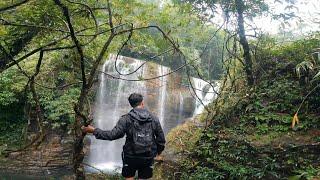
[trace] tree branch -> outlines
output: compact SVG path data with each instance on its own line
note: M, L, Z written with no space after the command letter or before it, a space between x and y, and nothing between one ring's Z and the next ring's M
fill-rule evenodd
M10 6L0 8L0 12L5 11L12 9L13 9L28 2L30 0L24 0L20 2L12 5Z
M99 33L98 32L98 23L96 18L91 7L84 3L71 1L72 0L68 0L66 1L73 4L77 4L83 6L88 9L94 21L95 27L95 32L96 30L95 34Z
M70 35L75 45L80 57L80 62L82 78L82 82L84 83L82 85L85 89L86 85L86 76L85 71L84 58L84 54L80 43L75 34L75 32L69 15L69 11L67 7L63 4L62 4L60 0L54 0L54 1L61 9L66 19L67 23L70 33Z
M0 18L1 23L2 22L1 24L7 26L11 26L24 27L31 28L44 29L52 31L62 32L64 33L68 33L68 31L61 30L59 29L55 29L50 27L38 25L32 24L21 24L10 22L2 18Z
M107 0L107 5L108 15L109 25L111 29L111 34L114 34L115 33L113 24L112 17L111 5L109 0Z

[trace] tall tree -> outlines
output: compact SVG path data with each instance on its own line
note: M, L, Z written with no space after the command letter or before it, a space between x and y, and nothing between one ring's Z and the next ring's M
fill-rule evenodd
M243 60L241 60L246 74L247 83L250 87L254 84L253 65L252 58L250 52L250 47L247 38L245 26L245 22L247 19L252 20L252 18L260 15L263 13L268 11L268 7L267 3L263 0L178 0L175 2L182 3L186 3L192 6L194 10L198 12L199 15L203 21L212 21L212 18L216 16L220 8L223 12L222 16L225 18L225 22L229 23L228 22L236 20L235 24L236 24L237 33L239 38L239 42L243 50ZM230 29L234 28L232 23L227 24Z
M254 84L254 79L253 75L252 66L253 65L251 56L250 51L250 49L248 41L246 37L246 34L244 26L244 19L243 15L244 11L244 4L243 0L236 0L235 3L235 5L237 13L237 20L239 39L240 37L240 43L243 49L243 57L245 62L244 65L244 69L246 73L247 77L247 81L250 86Z

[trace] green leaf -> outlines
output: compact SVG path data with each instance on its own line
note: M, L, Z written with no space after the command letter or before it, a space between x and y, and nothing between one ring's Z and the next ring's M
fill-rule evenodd
M318 78L320 75L320 71L312 78L314 79Z

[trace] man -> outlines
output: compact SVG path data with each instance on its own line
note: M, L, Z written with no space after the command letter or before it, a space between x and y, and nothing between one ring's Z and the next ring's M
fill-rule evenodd
M140 94L134 93L129 96L128 100L133 109L128 113L122 116L119 120L116 125L112 130L108 131L104 131L98 128L94 128L94 127L90 125L86 127L82 127L83 132L88 133L92 133L97 139L110 140L110 141L124 137L126 134L126 141L123 147L122 157L123 161L122 176L129 180L134 180L135 172L138 171L138 179L148 179L152 177L153 171L153 166L154 158L159 156L164 149L165 145L165 137L158 118L145 109L144 106L143 96Z

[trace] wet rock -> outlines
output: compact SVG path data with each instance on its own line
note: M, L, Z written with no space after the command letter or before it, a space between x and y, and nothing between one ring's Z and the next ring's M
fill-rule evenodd
M61 139L59 136L55 136L51 138L51 144L61 144L61 141L60 143Z
M15 159L19 157L20 155L21 157L21 152L13 152L9 154L8 158Z
M72 144L70 141L71 137L66 137L64 139L57 135L51 135L37 148L30 148L23 151L15 152L9 154L8 158L0 159L0 173L3 172L7 173L20 174L31 174L35 176L52 175L60 174L62 172L71 172L72 166ZM2 166L1 164L6 164Z

